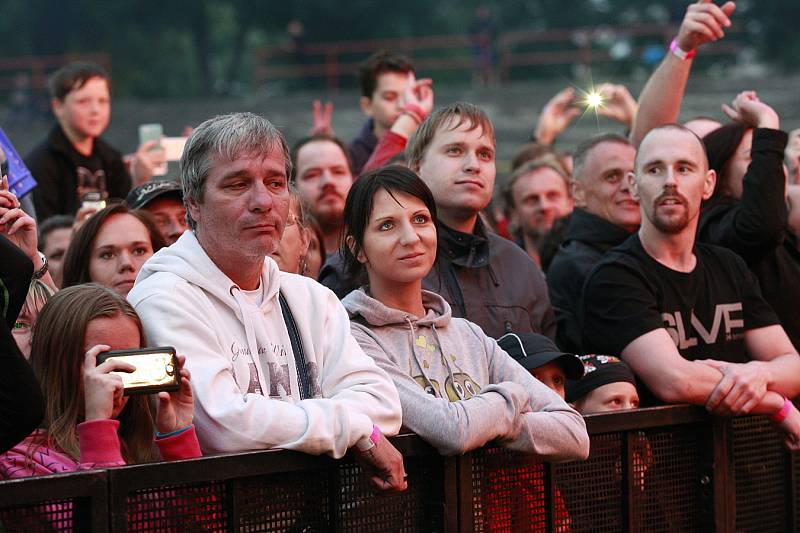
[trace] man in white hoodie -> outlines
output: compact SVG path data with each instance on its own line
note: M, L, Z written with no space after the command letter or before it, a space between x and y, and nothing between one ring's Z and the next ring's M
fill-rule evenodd
M172 345L187 358L195 396L195 424L202 447L206 453L281 448L341 457L352 447L379 490L405 490L402 457L383 435L396 435L401 423L400 401L391 381L359 347L351 335L347 314L334 294L309 278L281 272L268 254L274 251L285 227L289 208L288 178L291 168L287 145L281 133L266 119L247 112L212 118L196 128L188 140L181 161L184 198L190 231L145 264L129 297L141 318L151 345Z

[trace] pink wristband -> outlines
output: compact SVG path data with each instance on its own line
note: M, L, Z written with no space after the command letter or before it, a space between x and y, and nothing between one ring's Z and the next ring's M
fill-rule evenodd
M408 114L417 120L418 124L424 121L427 115L423 109L419 106L412 103L407 103L401 111Z
M377 425L373 425L373 429L371 434L367 437L360 439L356 444L356 449L360 452L364 452L368 451L378 444L381 434L380 430Z
M778 411L769 417L770 421L777 423L783 422L787 417L791 408L792 404L788 398L784 397L784 402L782 408Z
M683 60L687 60L691 59L695 56L697 52L696 50L686 51L680 48L677 42L677 39L673 39L669 46L669 50L677 57Z

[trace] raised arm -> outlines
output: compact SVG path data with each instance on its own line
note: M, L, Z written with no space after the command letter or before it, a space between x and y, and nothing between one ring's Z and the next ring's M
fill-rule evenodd
M719 7L710 0L701 0L696 3L689 5L671 49L648 80L639 97L639 106L630 136L631 141L636 147L650 130L660 125L677 122L682 100L692 64L692 59L698 48L706 43L719 40L724 37L724 29L731 25L730 18L736 7L734 2L729 1ZM686 54L684 58L678 56Z

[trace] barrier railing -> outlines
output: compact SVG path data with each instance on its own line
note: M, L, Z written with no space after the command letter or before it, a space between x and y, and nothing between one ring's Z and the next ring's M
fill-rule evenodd
M413 58L417 71L427 76L439 72L476 70L473 38L469 34L454 34L307 43L303 45L302 51L291 51L284 45L263 46L255 51L252 77L255 88L278 79L324 79L327 90L336 90L344 77L354 78L360 64L369 54L381 49L404 53ZM676 34L678 26L674 24L640 24L631 26L604 26L510 31L499 33L495 43L498 75L505 80L512 78L512 68L523 67L579 64L588 67L594 64L619 61L612 53L610 42L625 41L629 47L624 57L637 61L648 45L668 42ZM703 50L703 56L732 56L742 48L742 28L726 28L727 39Z
M687 406L672 406L585 417L593 442L588 461L559 464L542 463L534 458L491 445L460 457L443 458L413 434L391 439L404 456L409 485L407 492L391 496L375 495L356 463L286 451L252 452L0 482L0 531L266 531L574 531L794 531L800 526L800 462L782 449L780 439L764 417L725 419L708 417L701 409Z

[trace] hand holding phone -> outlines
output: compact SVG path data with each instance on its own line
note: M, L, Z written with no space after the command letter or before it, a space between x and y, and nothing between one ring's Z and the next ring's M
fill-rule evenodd
M135 366L121 360L114 360L97 364L98 354L110 350L108 345L95 345L86 352L82 371L84 398L84 417L86 421L94 420L113 419L121 412L127 402L124 392L123 382L120 373L135 371Z
M173 392L159 392L157 412L155 421L158 432L162 434L166 434L191 425L193 418L193 408L194 404L189 370L185 368L185 356L177 356L179 369L180 389Z
M98 368L108 362L114 363L121 362L132 368L117 373L123 381L124 395L139 394L149 394L164 391L178 391L181 386L179 372L180 368L174 347L159 347L138 349L101 352L97 357Z

